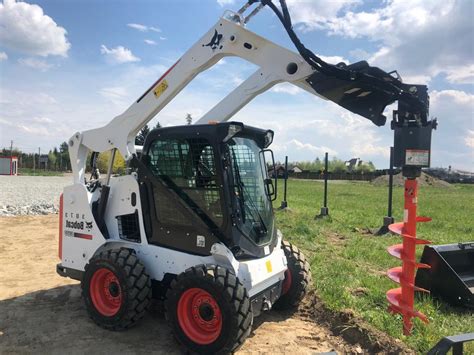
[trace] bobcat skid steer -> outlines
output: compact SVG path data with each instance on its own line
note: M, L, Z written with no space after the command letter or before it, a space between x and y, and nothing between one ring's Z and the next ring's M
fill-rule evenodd
M304 47L293 32L285 2L281 0L283 14L271 1L250 0L237 12L228 12L159 79L123 113L103 127L74 134L68 142L75 184L65 187L60 202L59 275L81 281L83 298L89 315L98 325L111 330L122 330L131 326L143 317L152 298L163 299L167 319L177 340L189 351L200 353L229 353L239 348L250 333L254 318L264 311L297 307L311 283L309 266L302 253L282 236L275 226L272 203L276 195L276 184L268 177L267 166L274 166L273 155L268 148L273 140L273 131L251 127L228 120L255 97L281 82L289 82L314 95L331 100L379 125L385 124L384 107L398 99L406 103L403 118L415 115L423 119L424 107L416 95L426 93L421 85L415 93L398 78L362 62L347 66L327 64ZM258 66L258 70L193 125L162 128L151 131L139 153L134 144L137 133L177 95L196 75L212 66L225 56L237 56ZM246 29L244 25L266 5L275 12L289 34L299 53L292 52ZM112 176L113 161L118 150L127 162L127 175ZM110 152L109 169L102 178L95 164L98 154ZM87 156L91 161L92 177L85 180ZM258 4L246 18L243 13L253 4Z

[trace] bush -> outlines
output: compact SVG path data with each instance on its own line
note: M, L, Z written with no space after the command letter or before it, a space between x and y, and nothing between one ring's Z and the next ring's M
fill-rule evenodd
M125 174L126 170L126 163L124 159L118 150L117 149L115 156L113 167L113 173L121 175ZM103 174L107 173L111 153L112 152L108 151L106 152L100 153L97 161L97 166L102 175Z

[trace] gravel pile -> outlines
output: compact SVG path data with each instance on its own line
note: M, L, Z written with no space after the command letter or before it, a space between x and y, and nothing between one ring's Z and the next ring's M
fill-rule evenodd
M59 209L59 196L63 190L64 186L72 184L72 176L59 177L31 176L0 176L0 216L35 215L43 215L51 213L57 213Z
M422 172L420 177L418 179L418 186L429 186L441 188L451 188L454 186L449 183L431 176L423 172ZM389 175L384 175L376 178L371 181L373 185L380 186L388 186L389 180ZM393 176L393 186L400 187L404 187L404 178L401 173L400 173Z

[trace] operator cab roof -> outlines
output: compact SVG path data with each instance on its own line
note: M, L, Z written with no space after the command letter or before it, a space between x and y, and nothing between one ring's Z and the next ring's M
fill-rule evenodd
M205 138L214 143L226 142L233 137L242 137L254 140L261 149L267 148L272 143L274 132L271 130L266 130L246 125L240 122L223 122L221 123L186 125L166 127L153 129L146 138L143 151L147 151L151 142L157 139L167 137L172 137L178 139L201 138Z

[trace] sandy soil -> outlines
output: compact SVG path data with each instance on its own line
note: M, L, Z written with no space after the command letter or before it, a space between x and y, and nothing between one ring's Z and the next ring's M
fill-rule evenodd
M180 350L165 322L163 314L156 310L152 311L135 327L124 332L112 332L101 329L88 318L80 296L80 288L77 282L59 277L55 271L55 266L58 262L57 251L57 214L48 216L8 217L0 218L0 354L13 353L83 354L87 353L106 354L117 352L125 354L152 352L156 353L179 354ZM362 349L358 344L350 345L340 336L336 336L328 327L317 324L310 319L307 310L292 315L273 312L269 312L256 319L253 332L239 352L241 354L315 354L334 350L340 353L362 353Z

